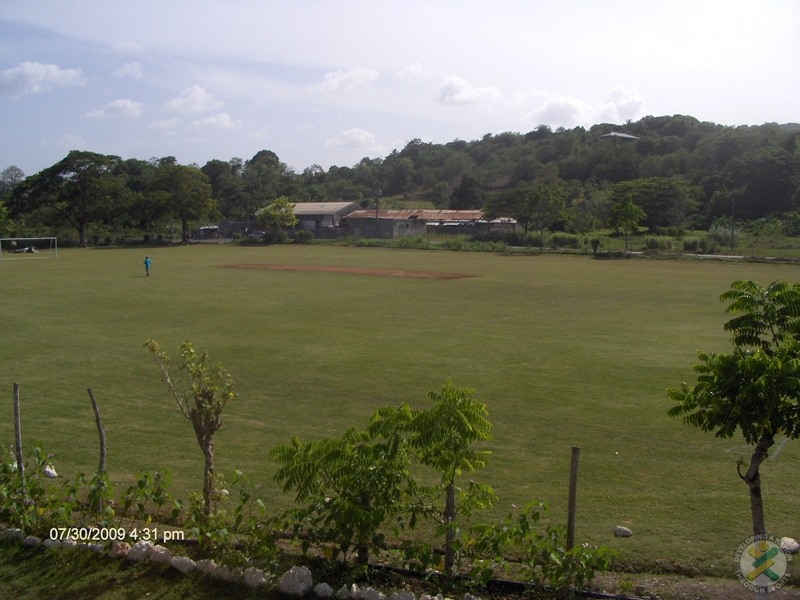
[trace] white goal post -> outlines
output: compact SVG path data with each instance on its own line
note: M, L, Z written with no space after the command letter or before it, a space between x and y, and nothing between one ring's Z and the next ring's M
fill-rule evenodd
M43 258L57 258L58 249L56 237L38 237L36 238L0 238L0 260Z

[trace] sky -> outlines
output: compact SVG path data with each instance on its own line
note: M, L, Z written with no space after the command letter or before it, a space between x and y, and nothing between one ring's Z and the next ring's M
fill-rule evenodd
M793 0L724 1L574 0L405 0L401 2L377 0L1 0L0 13L0 170L14 164L30 175L61 160L72 149L132 158L175 156L180 164L203 164L212 159L250 158L262 149L270 150L298 173L312 165L354 166L364 157L383 157L415 138L434 143L475 139L507 131L526 132L541 124L569 128L607 122L619 124L649 115L683 114L725 125L800 122L800 2Z

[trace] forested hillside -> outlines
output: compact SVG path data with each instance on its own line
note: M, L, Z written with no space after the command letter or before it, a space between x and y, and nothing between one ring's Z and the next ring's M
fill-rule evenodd
M26 179L16 166L4 170L0 179L0 194L13 227L69 223L79 232L89 224L149 230L166 217L181 218L184 229L188 221L207 218L244 218L281 195L294 202L339 201L374 202L375 190L381 190L383 206L433 206L443 208L484 208L490 215L511 216L537 228L583 232L608 225L613 205L629 194L648 217L641 223L653 230L669 226L705 229L718 219L752 220L795 211L800 203L800 124L729 127L701 121L687 115L648 117L621 125L605 124L554 131L543 125L527 133L488 134L479 140L434 144L415 139L383 158L364 158L353 167L313 165L297 173L266 149L249 159L212 160L204 165L179 166L173 157L138 160L75 151L56 165ZM638 138L597 139L610 132L621 132ZM542 211L542 201L549 209L547 216Z

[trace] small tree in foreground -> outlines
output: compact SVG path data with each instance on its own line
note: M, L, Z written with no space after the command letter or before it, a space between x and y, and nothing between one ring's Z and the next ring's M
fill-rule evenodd
M625 235L626 253L628 250L628 244L629 234L637 232L639 223L647 217L646 212L633 202L632 194L627 194L624 199L611 207L611 218L608 225L616 230L622 230Z
M213 435L221 426L221 416L226 403L236 395L233 393L234 381L220 364L211 365L207 351L198 356L190 342L184 342L180 347L182 359L179 371L185 371L188 379L188 387L180 390L169 375L169 358L154 340L148 340L145 345L154 356L158 364L182 414L191 421L197 439L205 458L203 495L205 514L210 515L214 468Z
M737 464L737 470L749 489L754 535L765 534L759 467L766 458L777 434L783 434L791 439L800 438L800 342L795 337L800 321L800 286L789 287L785 282L774 282L764 289L756 283L737 281L732 284L732 289L720 296L721 301L734 300L725 312L742 314L725 324L725 329L733 333L734 352L730 354L699 353L700 363L693 366L698 375L698 383L692 388L685 383L678 389L667 389L668 396L679 403L668 412L672 416L683 416L684 422L715 433L719 437L728 438L740 428L747 443L756 445L746 473L741 473L742 462Z
M286 197L283 196L276 199L264 208L257 212L257 221L265 230L265 242L270 243L284 239L283 229L293 227L299 222L293 211L293 206Z

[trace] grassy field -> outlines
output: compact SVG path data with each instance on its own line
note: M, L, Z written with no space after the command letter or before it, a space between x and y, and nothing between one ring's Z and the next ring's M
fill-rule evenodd
M741 438L720 440L669 417L665 388L692 380L696 350L728 350L723 307L716 297L737 279L798 281L800 266L673 260L598 260L576 255L508 256L487 253L410 251L332 246L235 247L228 244L150 249L152 277L144 278L144 251L127 249L64 250L57 259L1 261L0 380L6 414L0 421L0 442L13 443L12 384L20 381L24 444L42 440L64 477L96 469L97 439L87 386L96 394L108 437L108 466L113 482L129 483L137 470L170 467L179 498L202 486L202 457L189 424L178 411L144 342L154 337L172 356L186 339L224 364L235 378L239 397L229 404L216 439L217 467L227 472L239 467L260 483L275 512L291 504L271 480L275 467L266 456L269 448L296 435L305 440L342 433L349 425L362 426L377 407L404 402L427 408L426 394L449 378L487 404L494 425L490 466L473 477L494 487L501 499L492 514L498 516L539 497L551 506L551 522L566 522L567 484L571 445L581 446L577 539L620 549L624 561L650 566L677 563L709 573L731 573L735 548L751 531L747 488L736 475L735 460L750 455ZM800 538L800 442L789 442L762 467L766 520L770 532ZM220 268L230 263L264 263L457 272L476 277L447 281L357 275ZM634 537L618 541L612 534L615 524L631 527Z

